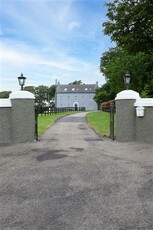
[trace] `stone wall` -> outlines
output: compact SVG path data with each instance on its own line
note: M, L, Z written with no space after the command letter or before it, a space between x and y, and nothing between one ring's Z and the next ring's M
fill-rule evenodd
M115 100L116 102L116 140L119 141L124 142L135 141L142 142L153 143L153 99L146 99L140 98L139 94L137 92L130 90L124 90L118 94ZM136 112L138 108L139 112Z
M135 108L142 107L143 110L144 108L144 116L136 116L136 121L135 128L136 126L135 137L136 141L144 142L148 142L153 143L153 99L138 99L134 104Z
M29 92L25 91L20 91L10 94L10 99L0 99L0 143L17 143L34 141L35 137L35 115L34 110L35 100L34 95Z

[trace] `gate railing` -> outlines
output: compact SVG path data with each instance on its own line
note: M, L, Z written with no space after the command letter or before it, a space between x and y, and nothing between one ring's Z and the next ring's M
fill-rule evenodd
M85 111L85 107L60 107L56 108L46 107L36 107L37 111L38 114L45 115L49 115L61 113L65 112L78 111Z

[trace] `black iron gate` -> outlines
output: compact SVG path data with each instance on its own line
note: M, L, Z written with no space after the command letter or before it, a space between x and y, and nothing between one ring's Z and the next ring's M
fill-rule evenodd
M36 142L38 139L38 117L39 111L37 107L35 107L35 136Z
M114 101L110 103L110 137L113 141L115 138L114 129L115 125L114 125L115 123L115 119L114 118L116 109L115 106L115 102Z

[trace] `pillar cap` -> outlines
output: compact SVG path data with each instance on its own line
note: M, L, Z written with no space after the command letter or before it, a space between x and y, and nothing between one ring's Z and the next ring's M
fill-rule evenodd
M134 99L139 99L140 97L139 93L136 92L132 90L125 90L120 92L119 92L116 97L115 100L119 100Z
M34 93L33 95L31 92L22 90L20 91L16 91L12 93L11 93L9 98L12 99L35 99Z

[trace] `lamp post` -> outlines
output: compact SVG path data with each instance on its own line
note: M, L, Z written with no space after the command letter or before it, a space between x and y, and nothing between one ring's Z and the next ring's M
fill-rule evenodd
M23 76L23 73L20 74L22 75L18 77L19 85L21 86L21 90L23 90L23 87L25 84L26 77Z
M126 90L130 89L129 88L131 76L129 72L128 70L124 76L124 81L126 86Z

